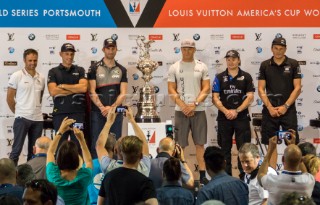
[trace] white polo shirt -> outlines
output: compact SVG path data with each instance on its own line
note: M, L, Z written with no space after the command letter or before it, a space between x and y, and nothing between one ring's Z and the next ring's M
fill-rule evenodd
M210 80L207 67L204 63L197 60L190 62L185 62L180 60L170 66L168 76L168 82L175 82L177 86L177 91L180 95L180 99L186 103L186 104L190 104L194 103L197 97L201 91L201 84L203 80ZM202 106L197 106L195 111L204 111L206 107ZM179 106L177 104L174 109L177 111L181 111Z
M34 121L43 121L43 118L41 110L41 94L44 90L45 86L45 79L42 75L37 72L33 78L25 69L17 71L12 74L9 80L8 87L16 90L15 103L16 101L15 110L15 117L22 117Z
M261 182L264 188L265 189L269 191L268 205L275 205L280 203L281 201L282 194L296 192L299 194L311 197L315 182L314 178L311 174L307 173L301 173L301 171L297 172L290 172L285 170L283 171L282 171L280 175L266 175L262 177Z
M261 187L258 181L257 177L256 177L250 181L248 185L249 193L249 205L260 205L264 199L268 198L269 196L269 192L262 187ZM277 175L277 173L273 168L269 167L268 166L268 170L267 175L271 174L273 175ZM245 177L245 181L247 184L246 180L246 175ZM249 178L250 175L247 176Z

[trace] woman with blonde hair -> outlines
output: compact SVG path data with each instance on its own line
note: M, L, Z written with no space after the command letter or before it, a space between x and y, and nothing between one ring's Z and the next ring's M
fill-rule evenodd
M307 169L307 171L315 177L319 170L320 164L320 159L316 156L312 154L307 154L307 155L303 157L303 161ZM320 205L320 182L316 181L315 180L314 190L313 188L312 196L311 196L314 201L317 205Z

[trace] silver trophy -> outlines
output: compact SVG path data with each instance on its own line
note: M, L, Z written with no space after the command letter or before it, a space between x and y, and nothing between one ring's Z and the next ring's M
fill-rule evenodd
M136 40L138 46L140 50L139 58L137 66L137 69L141 71L143 75L142 79L145 81L145 85L140 89L140 97L137 106L138 111L135 117L136 122L144 123L161 122L160 118L156 111L156 103L155 90L153 86L148 83L152 78L151 74L158 66L157 62L151 60L149 52L150 48L150 44L155 41L144 41L147 39L143 36L139 36Z

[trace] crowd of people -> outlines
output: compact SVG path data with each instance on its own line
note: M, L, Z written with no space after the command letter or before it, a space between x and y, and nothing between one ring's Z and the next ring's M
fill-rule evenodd
M272 58L263 62L260 67L258 85L259 95L264 104L262 115L262 142L268 145L268 151L262 163L260 152L257 146L251 143L250 118L248 108L253 100L255 89L251 75L240 68L241 62L239 51L231 50L226 53L227 69L215 76L212 88L212 101L218 110L218 146L209 146L205 148L208 130L204 102L210 93L210 80L207 66L202 62L195 59L196 46L194 40L186 39L181 42L182 59L170 66L168 73L168 93L175 104L175 137L163 137L158 146L157 155L153 160L150 156L148 144L145 135L135 120L131 107L127 106L123 113L117 113L116 108L124 102L127 92L127 70L115 60L117 49L117 42L110 38L105 40L102 49L104 53L102 60L92 65L86 73L84 68L73 64L76 49L71 43L62 44L60 55L63 63L49 71L47 83L49 92L53 99L53 125L56 132L52 140L42 135L43 123L41 108L41 103L45 85L44 77L36 71L38 56L38 52L33 49L26 49L23 56L25 68L12 74L9 81L7 96L8 106L15 115L14 128L14 141L9 158L0 159L0 204L64 204L71 205L106 204L110 205L145 204L153 205L208 204L245 205L272 204L320 204L319 168L320 162L311 143L299 143L295 102L301 91L301 73L298 62L285 55L287 47L286 40L282 37L274 39L271 46ZM188 145L189 131L195 144L199 175L197 180L186 161L184 150ZM231 160L231 153L233 134L239 151L238 159L239 177L232 177ZM279 173L274 169L277 158L277 143L281 140L287 144L283 158L284 170ZM20 155L26 136L28 136L28 152L27 163L18 165ZM122 124L124 116L131 124L135 134L129 137L122 134ZM90 97L90 125L85 124L86 116L87 91ZM287 131L284 139L280 139L276 134L279 129ZM83 132L89 127L90 132ZM91 142L88 146L87 137Z

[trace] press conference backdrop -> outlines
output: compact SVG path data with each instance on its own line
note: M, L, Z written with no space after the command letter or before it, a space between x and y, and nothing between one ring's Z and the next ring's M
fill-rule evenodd
M318 129L309 126L309 120L318 117L317 111L320 111L320 2L316 0L303 1L291 0L275 1L277 0L263 1L232 0L227 1L209 0L104 0L93 0L89 2L81 0L58 0L53 3L47 0L39 1L3 0L0 9L0 37L1 41L0 56L1 69L0 112L0 157L7 157L11 150L13 139L12 125L14 120L14 115L9 109L6 103L6 95L8 79L13 72L23 68L22 52L28 48L33 48L39 51L39 60L37 70L46 77L49 69L58 65L61 61L59 54L62 43L69 42L75 45L77 51L74 63L82 66L87 70L92 63L99 60L103 57L102 46L104 39L110 37L118 41L118 50L116 58L120 64L124 65L128 71L128 91L127 104L135 105L138 99L139 88L143 86L144 82L141 78L142 74L136 69L136 64L139 57L139 50L135 40L138 35L144 35L149 40L154 40L150 52L151 58L159 63L159 67L153 74L152 84L156 86L158 111L162 121L170 120L174 121L174 105L170 100L167 93L167 72L170 66L181 57L180 43L183 38L190 38L196 41L196 58L207 64L209 71L211 84L216 74L226 69L224 55L229 49L234 49L240 52L241 58L241 68L251 74L257 88L257 79L260 63L264 60L271 57L271 41L277 36L281 36L287 39L288 48L287 55L298 60L303 74L302 83L302 92L296 102L300 137L302 141L308 141L314 143L320 152L320 141ZM212 104L210 95L205 103L208 120L208 145L217 145L216 132L216 124L217 110ZM251 117L259 116L262 109L262 103L256 91L254 101L250 107ZM52 113L53 102L46 87L42 108L44 113ZM127 130L127 126L124 122L124 134ZM25 147L22 154L26 154ZM282 146L280 153L284 151ZM191 151L190 155L195 156Z

